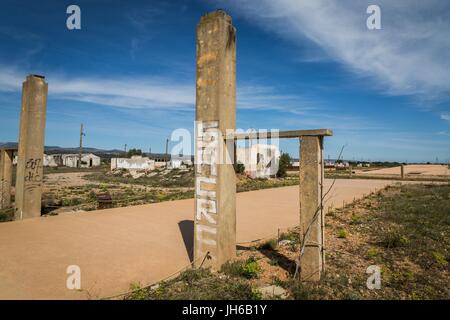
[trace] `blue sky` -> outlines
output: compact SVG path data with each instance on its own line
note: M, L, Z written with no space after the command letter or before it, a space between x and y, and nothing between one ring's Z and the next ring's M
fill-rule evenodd
M0 6L0 141L16 141L18 137L21 83L30 72L45 75L49 84L46 144L73 147L78 144L79 125L83 122L86 130L85 145L90 147L122 149L124 145L159 152L164 152L166 138L177 128L193 129L195 97L195 28L202 14L220 8L232 15L237 31L237 128L286 129L332 128L335 136L326 139L324 154L336 157L342 145L346 145L343 156L348 159L412 161L448 161L450 155L450 3L446 1L375 1L353 0L344 1L306 0L156 1L60 1L20 1L4 0ZM66 7L75 3L81 7L81 30L67 30L66 25ZM378 4L381 9L382 30L368 30L366 26L368 4ZM290 140L281 142L281 148L296 157L298 153L298 141Z

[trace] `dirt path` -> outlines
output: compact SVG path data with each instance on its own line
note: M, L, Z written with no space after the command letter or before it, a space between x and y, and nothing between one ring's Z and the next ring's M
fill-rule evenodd
M62 215L0 224L0 299L76 299L99 298L127 291L132 282L147 284L160 280L188 265L192 241L194 203L192 199L129 207ZM241 193L237 194L237 239L238 243L276 235L278 228L294 227L298 222L298 186L292 186ZM342 205L342 201L350 202L354 197L358 197L385 186L392 182L384 180L337 180L325 207ZM81 281L82 291L71 291L66 288L67 275L66 270L69 265L78 265L81 269ZM326 187L332 182L326 181Z

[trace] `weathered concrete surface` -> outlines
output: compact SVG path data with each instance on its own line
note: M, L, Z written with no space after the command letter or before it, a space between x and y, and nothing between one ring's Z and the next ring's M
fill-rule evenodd
M17 168L15 192L15 219L19 220L27 218L38 217L41 215L41 205L43 170L43 161L47 98L48 86L43 77L34 75L29 75L23 84L22 95L22 103L20 119L20 124Z
M193 228L192 213L195 204L192 199L123 208L119 208L10 222L0 224L0 299L76 299L99 298L127 291L131 282L149 284L158 281L189 265L189 255L192 251ZM298 227L298 186L237 193L237 244L277 235L278 228ZM338 207L344 199L348 204L353 199L385 186L392 182L384 180L337 180L333 189L327 197L326 209L331 205ZM85 291L79 292L66 289L66 267L76 264L81 267L81 286ZM329 180L325 180L325 191L331 183Z
M11 207L11 196L12 174L12 166L14 149L0 149L0 209L5 209Z
M323 177L322 162L322 138L314 136L308 136L300 138L300 173L299 177L300 185L300 227L302 240L306 243L303 254L300 261L300 279L308 281L319 281L323 267L323 250L324 236L322 228L324 219L321 207L322 190L321 185Z
M236 124L236 32L232 24L231 17L222 11L215 11L202 17L197 27L197 40L196 44L197 56L196 107L196 195L195 210L194 265L201 265L204 256L208 253L211 259L207 260L205 264L217 269L224 263L235 256L236 227L235 188L235 175L232 163L226 159L226 147L223 136L230 130L234 131Z

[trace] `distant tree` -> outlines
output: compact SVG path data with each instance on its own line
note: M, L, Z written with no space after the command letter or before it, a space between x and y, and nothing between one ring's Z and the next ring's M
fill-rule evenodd
M130 157L136 155L142 155L142 150L140 149L131 148L133 149L129 149L128 153L127 151L127 156Z
M245 165L239 162L237 162L234 166L235 173L238 174L243 174L245 170Z
M278 177L282 178L287 176L287 169L290 165L291 159L288 153L282 153L279 160L279 166L277 174L277 178Z

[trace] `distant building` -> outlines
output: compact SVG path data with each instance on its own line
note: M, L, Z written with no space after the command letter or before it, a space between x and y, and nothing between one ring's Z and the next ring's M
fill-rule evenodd
M48 155L44 154L43 161L43 165L46 167L55 167L62 166L63 164L62 157L63 156L59 154L59 155L56 154L52 155Z
M336 165L334 161L328 160L326 161L324 161L324 168L335 168Z
M87 153L89 154L82 154L81 161L81 168L89 168L93 167L100 166L101 162L101 158L91 153ZM79 154L62 154L61 157L63 166L72 167L78 167L79 162L80 158L79 159Z
M266 178L270 177L275 176L278 170L279 160L280 156L280 152L277 146L273 145L260 144L256 144L246 148L237 147L236 154L236 162L241 163L245 166L245 171L250 177L255 178Z
M130 158L112 158L111 161L111 170L118 169L122 169L143 170L154 170L155 168L155 160L151 160L151 159L147 157L137 156L133 156Z
M359 163L358 162L357 167L369 167L372 165L369 163Z
M179 155L177 156L171 155L170 161L169 162L168 167L174 169L176 168L183 169L187 168L187 166L191 166L193 164L191 156L185 156Z
M149 157L150 159L155 161L155 166L156 168L167 167L170 161L171 157L169 154L150 154Z
M335 166L336 170L341 170L349 168L349 163L347 162L338 162L340 163L336 163Z
M49 155L45 154L43 156L43 167L58 167L62 166L73 167L78 167L79 159L79 154L53 154ZM88 168L93 167L100 166L101 162L101 158L91 153L82 155L81 168ZM12 161L15 166L17 163L17 154Z
M299 168L299 160L291 160L290 165L292 168Z

